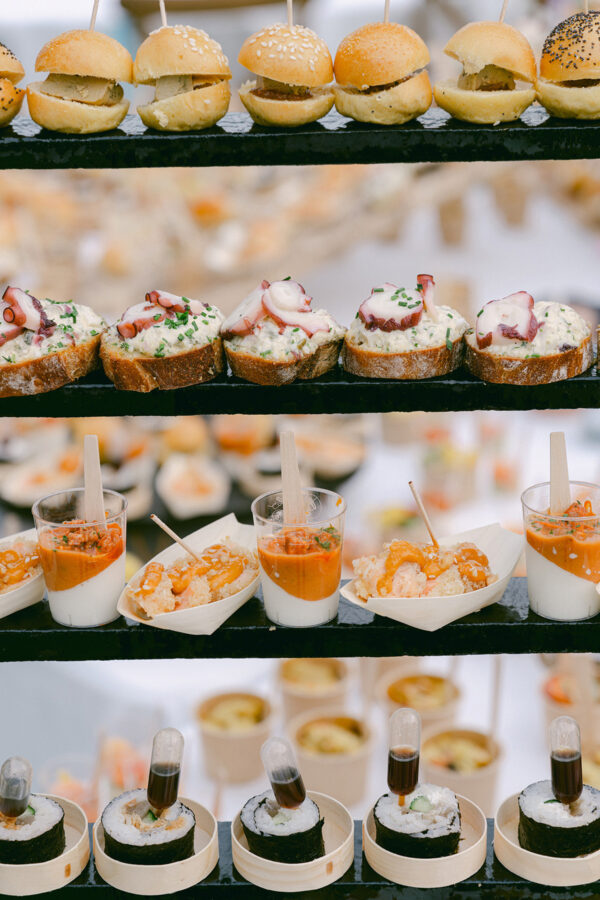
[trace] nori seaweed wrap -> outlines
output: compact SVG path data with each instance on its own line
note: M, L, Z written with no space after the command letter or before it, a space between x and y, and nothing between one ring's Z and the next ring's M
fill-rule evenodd
M110 802L104 810L101 821L104 833L106 855L123 863L146 865L161 865L179 861L190 857L194 851L195 817L192 811L179 801L163 812L160 818L155 817L149 806L145 788L124 793Z
M269 860L285 863L299 863L311 861L324 855L323 827L324 823L316 803L307 797L300 806L294 809L286 809L279 807L274 798L273 793L269 790L250 799L244 806L241 812L241 823L251 852Z
M0 818L0 864L21 865L45 862L61 855L65 848L64 812L59 803L42 795L30 794L28 807L23 814L15 819Z
M570 858L588 854L600 849L600 791L585 784L580 799L573 804L563 804L555 799L550 780L536 782L524 789L519 796L519 843L525 849L541 855L563 858Z
M376 842L386 850L395 854L415 858L436 858L452 855L457 852L460 839L461 820L458 802L453 792L449 789L427 784L419 784L412 793L406 796L404 805L400 806L396 794L384 794L376 803L373 812L376 830Z

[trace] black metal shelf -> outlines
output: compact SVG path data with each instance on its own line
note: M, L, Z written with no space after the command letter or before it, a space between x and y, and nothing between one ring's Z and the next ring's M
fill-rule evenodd
M528 609L526 578L516 578L511 581L501 602L432 633L417 630L371 613L342 599L337 619L326 625L304 629L289 629L275 626L266 618L260 598L253 598L211 636L188 636L128 622L122 618L105 627L75 629L56 625L45 602L0 620L0 661L145 659L158 658L275 658L295 656L325 657L457 655L554 652L592 652L600 647L600 615L592 620L568 623L542 619Z
M229 822L219 822L220 857L217 866L204 881L188 890L169 895L184 900L199 897L229 899L238 895L246 900L271 896L297 897L306 900L344 900L351 896L355 900L462 900L489 897L495 900L547 900L562 897L572 900L595 900L598 896L596 885L562 888L549 888L536 885L510 873L493 855L493 820L488 819L488 840L486 862L476 874L455 886L439 889L418 889L398 886L384 879L372 870L362 853L361 822L355 822L355 852L353 864L344 875L333 884L317 891L291 893L280 895L253 886L237 873L232 860ZM49 899L60 896L68 898L81 895L88 890L93 890L93 895L104 898L123 897L122 893L106 884L97 873L92 858L83 873L69 885L61 890L46 895Z
M118 130L96 135L64 135L43 130L26 117L19 117L8 127L0 132L0 169L122 168L180 166L225 166L396 163L597 158L600 146L600 123L552 119L541 107L534 106L525 112L519 121L495 126L475 125L452 119L442 110L432 109L419 119L401 126L364 125L330 113L320 122L292 129L255 126L246 113L230 113L216 126L203 132L171 134L147 130L137 116L128 116Z
M142 393L116 390L102 373L94 373L79 381L52 392L25 397L0 399L0 416L41 416L48 417L218 414L223 412L252 414L275 413L345 413L411 411L507 410L593 408L600 407L600 379L595 366L578 377L548 385L524 386L485 383L475 378L462 368L446 377L407 381L358 378L338 367L317 379L276 386L261 386L225 375L207 383L177 390Z

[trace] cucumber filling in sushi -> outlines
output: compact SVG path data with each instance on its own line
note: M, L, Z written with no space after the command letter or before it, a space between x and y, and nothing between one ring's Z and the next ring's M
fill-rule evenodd
M307 797L300 806L290 809L280 807L275 800L273 793L269 790L250 799L243 808L241 814L241 823L251 852L264 858L283 863L299 863L311 861L324 855L323 826L324 822L316 803Z
M25 812L16 818L10 818L0 815L0 863L15 865L45 862L61 855L65 848L64 812L59 803L45 796L32 794L29 799L29 804Z
M191 810L179 801L157 817L149 806L145 788L124 793L109 803L102 815L102 824L105 841L105 851L110 857L125 863L147 865L160 865L179 861L190 857L194 851L195 816Z
M374 818L376 829L376 842L386 850L399 855L416 858L432 858L448 856L457 852L460 839L461 821L458 801L454 793L446 788L428 784L418 784L415 790L404 798L404 805L399 805L397 796L388 793L379 798L374 808Z
M566 858L589 854L600 849L600 791L588 785L584 785L582 794L574 804L564 804L555 799L550 779L531 784L519 794L519 843L526 850L548 856Z

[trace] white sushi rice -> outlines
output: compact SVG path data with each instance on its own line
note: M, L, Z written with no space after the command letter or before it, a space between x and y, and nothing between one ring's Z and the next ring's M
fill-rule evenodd
M456 796L450 789L430 784L419 784L411 794L405 796L404 806L399 805L397 796L393 794L383 795L376 804L375 813L382 825L395 831L405 834L418 834L426 831L429 839L461 831L458 802ZM433 807L428 813L410 809L411 803L419 797L425 797Z
M529 785L521 794L519 798L519 805L524 815L537 822L545 825L564 828L572 828L584 826L598 819L600 815L600 792L585 784L582 793L578 801L571 805L561 803L555 800L550 779Z
M30 812L26 811L16 820L17 828L7 828L4 822L0 822L0 840L7 841L29 841L49 831L60 822L64 815L62 807L55 801L42 795L32 794L29 799L29 804L36 813L33 817Z
M102 824L104 831L109 833L119 843L131 846L150 846L173 841L188 833L191 828L195 827L195 817L192 811L178 801L171 807L163 812L161 819L154 822L143 821L143 827L140 827L140 815L132 813L132 804L144 814L150 809L145 788L124 793L109 803L102 814ZM180 825L172 825L180 817L182 821Z
M320 820L319 806L307 797L300 806L294 809L286 809L279 807L275 800L273 792L269 790L253 798L253 802L247 803L242 810L241 816L243 824L250 830L257 833L279 836L301 833L314 827Z

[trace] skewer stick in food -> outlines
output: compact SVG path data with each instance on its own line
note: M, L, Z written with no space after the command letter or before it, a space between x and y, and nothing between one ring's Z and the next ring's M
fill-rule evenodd
M385 24L389 23L390 15L390 0L385 0L384 13L384 18L383 20Z
M589 10L589 0L584 0L583 5L585 15L586 14L588 14Z
M99 4L99 0L94 0L89 29L90 31L94 31L95 27L98 10Z
M503 659L501 655L495 655L493 659L492 690L491 715L490 720L490 734L493 741L497 742L498 729L499 723L500 704L503 668Z
M437 549L439 545L438 540L437 540L429 517L419 493L412 481L409 481L409 485L417 506L428 532L432 543Z
M499 22L503 24L507 9L509 0L503 0L503 3L499 18Z
M280 440L283 506L284 524L301 524L305 522L304 504L294 436L292 431L281 432Z
M159 0L159 4L162 27L167 27L167 18L165 4L165 0Z
M293 28L293 0L287 0L287 21L289 29Z
M564 432L552 432L550 436L550 515L563 515L571 504L565 436Z
M85 435L84 442L84 518L86 522L99 524L102 530L106 530L106 524L98 439L97 434Z
M199 562L201 558L195 551L155 514L151 514L150 518L170 537L184 549L186 553L190 555Z

